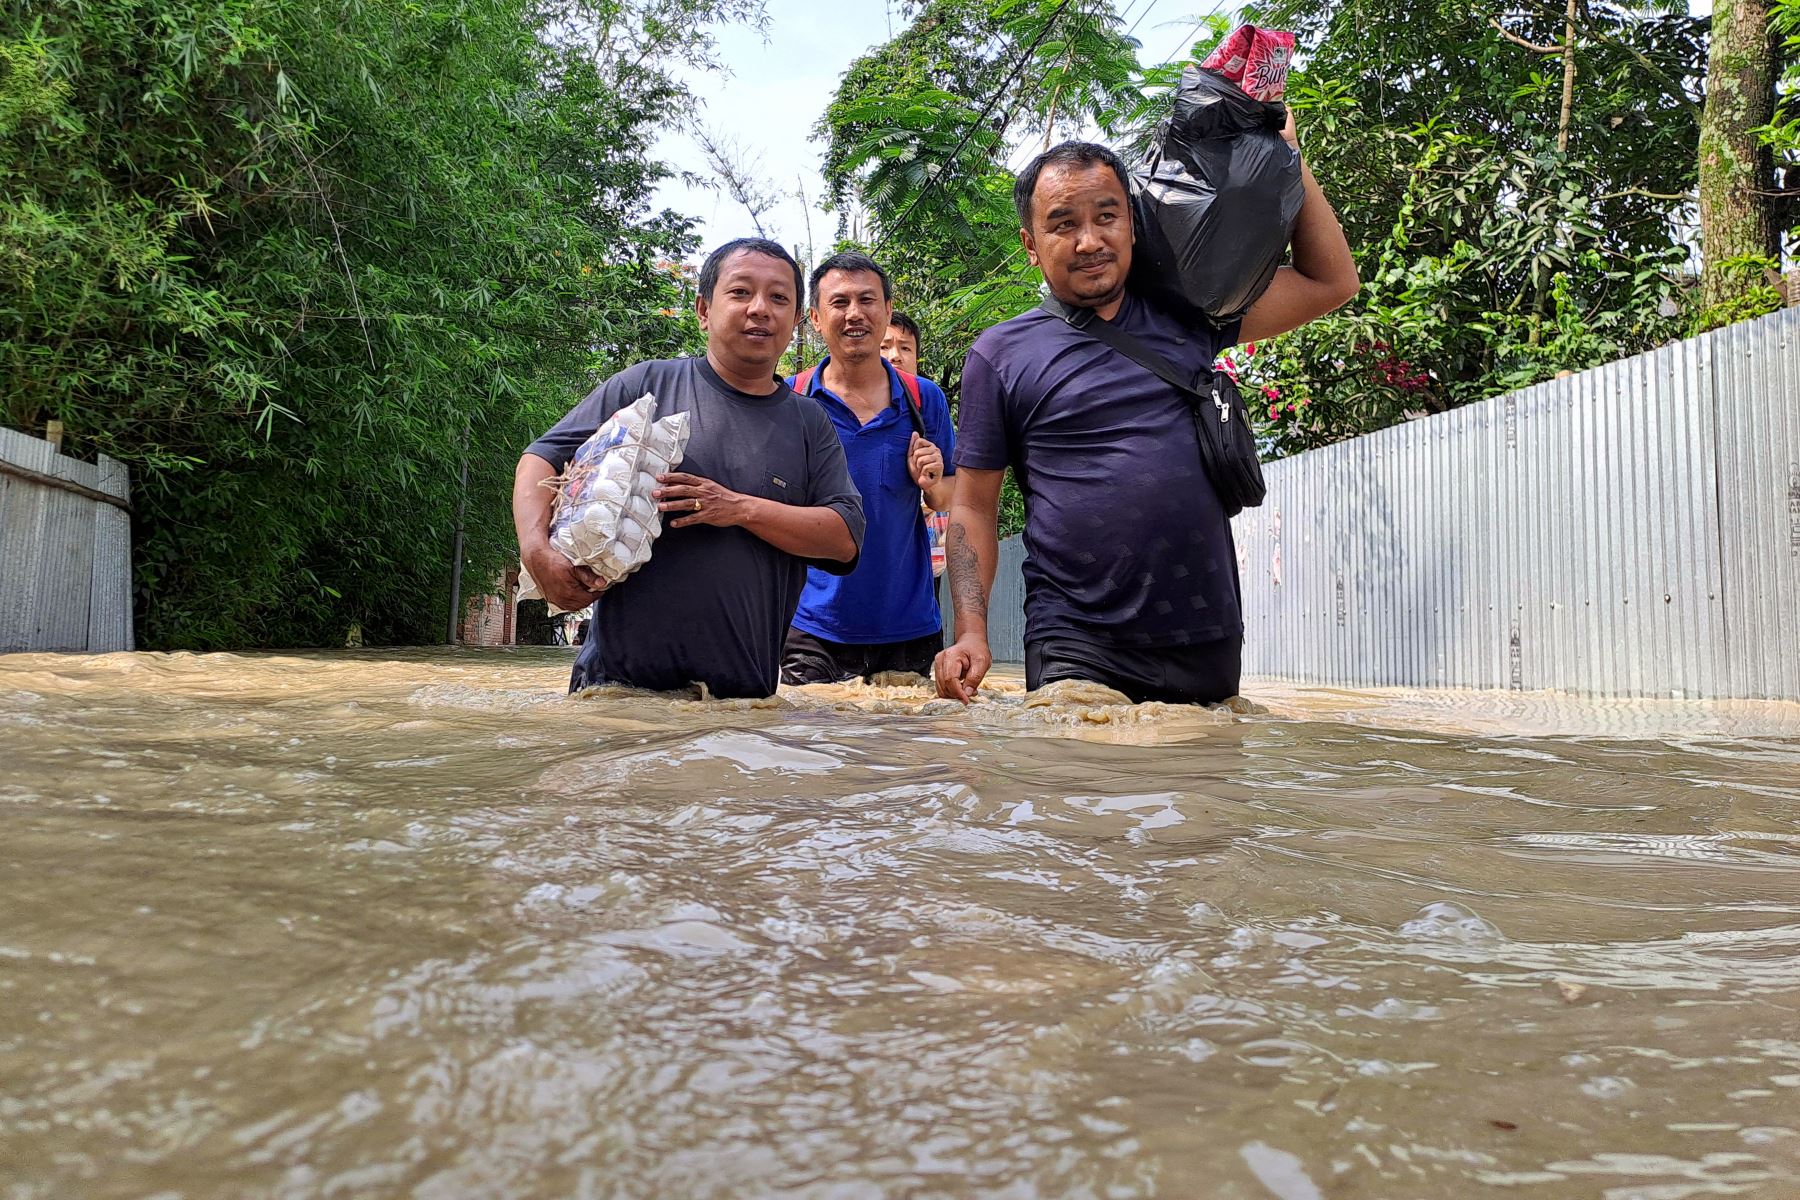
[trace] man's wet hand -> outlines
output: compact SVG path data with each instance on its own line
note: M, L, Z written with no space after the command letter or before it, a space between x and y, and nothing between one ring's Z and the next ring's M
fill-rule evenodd
M967 705L976 698L979 686L992 664L992 655L984 638L960 638L934 658L934 679L939 697L957 700Z
M546 599L557 608L573 612L587 609L609 585L588 567L575 564L546 541L521 553L523 564Z

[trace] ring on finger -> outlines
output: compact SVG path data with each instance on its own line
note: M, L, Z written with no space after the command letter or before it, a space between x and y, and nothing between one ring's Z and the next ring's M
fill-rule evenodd
M703 503L700 498L696 498L693 503L693 508L695 512L702 511Z

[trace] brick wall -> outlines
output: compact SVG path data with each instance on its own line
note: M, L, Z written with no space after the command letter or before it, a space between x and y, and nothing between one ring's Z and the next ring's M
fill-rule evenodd
M462 644L476 646L501 646L515 644L515 625L517 573L510 570L505 576L494 581L492 590L488 594L471 598L465 607L463 620L459 629L459 640Z

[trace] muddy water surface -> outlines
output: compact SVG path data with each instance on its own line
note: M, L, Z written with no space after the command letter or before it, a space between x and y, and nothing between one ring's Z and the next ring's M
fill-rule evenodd
M0 1197L1247 1197L1800 1197L1800 710L1778 706L1600 705L1561 700L1250 688L1261 710L1242 714L1117 705L1079 692L1028 702L1011 681L967 714L906 687L802 690L761 706L614 694L563 698L568 651L0 658Z

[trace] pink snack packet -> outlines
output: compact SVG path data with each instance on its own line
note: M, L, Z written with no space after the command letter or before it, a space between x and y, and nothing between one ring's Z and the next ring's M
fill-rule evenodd
M1255 99L1262 101L1280 100L1284 94L1285 82L1295 43L1294 33L1264 29L1247 24L1233 31L1200 65L1226 79Z

